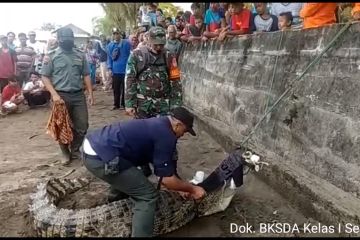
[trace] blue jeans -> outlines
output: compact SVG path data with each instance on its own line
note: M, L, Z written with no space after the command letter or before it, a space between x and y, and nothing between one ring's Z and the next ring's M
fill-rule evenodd
M92 85L96 85L96 64L93 64L89 63L90 72L90 76L92 84Z

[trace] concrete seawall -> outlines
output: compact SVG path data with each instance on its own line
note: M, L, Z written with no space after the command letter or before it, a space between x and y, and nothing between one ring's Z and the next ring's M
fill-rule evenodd
M296 86L289 96L264 122L249 142L249 147L261 155L264 160L272 164L258 175L272 186L307 215L325 223L351 222L360 225L360 94L360 22L351 26L337 42L303 78ZM244 36L228 40L224 43L210 42L200 45L186 47L181 58L182 77L185 105L196 114L200 127L206 130L217 142L230 151L246 137L265 112L266 105L271 106L289 86L289 82L295 79L331 40L344 25L336 25L327 27L297 31L268 33ZM270 81L276 68L274 82Z

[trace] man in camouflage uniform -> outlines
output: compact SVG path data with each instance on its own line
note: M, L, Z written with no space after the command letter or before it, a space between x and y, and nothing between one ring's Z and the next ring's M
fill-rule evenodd
M170 100L171 94L171 85L168 74L168 68L164 46L166 43L166 33L164 29L160 27L152 27L149 31L149 40L148 45L140 46L131 53L128 60L125 79L126 81L126 87L125 100L126 112L130 115L141 119L159 116L167 115L172 108ZM150 175L151 173L149 166L142 166L145 175ZM175 152L174 159L177 160L177 152Z
M88 112L86 98L84 92L84 83L85 83L89 96L89 102L91 106L94 103L91 80L89 74L89 67L84 53L74 47L74 36L73 31L69 28L60 28L57 32L57 39L59 44L59 48L49 51L43 60L43 65L40 74L42 74L42 80L47 89L51 94L53 102L65 102L71 120L73 124L72 130L74 135L73 142L69 145L59 144L63 155L62 164L67 165L72 160L80 157L79 149L82 143L88 128Z
M169 111L170 83L168 76L167 64L164 51L163 50L166 43L166 33L161 27L154 27L149 30L149 46L141 46L133 51L128 60L126 74L126 85L127 87L125 97L126 112L131 115L141 118L145 118L154 117L158 115L166 115Z

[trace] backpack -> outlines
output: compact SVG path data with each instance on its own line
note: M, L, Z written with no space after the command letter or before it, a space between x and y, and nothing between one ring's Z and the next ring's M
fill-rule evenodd
M148 47L144 46L140 46L139 49L140 50L143 61L137 63L137 69L140 69L137 74L137 78L147 69L152 65L161 66L165 65L163 64L155 64L160 57L164 57L166 67L169 78L169 80L176 80L180 78L180 72L176 63L174 67L173 61L169 62L169 59L167 56L167 53L165 52L158 56L152 64L150 61L150 55ZM172 59L170 59L170 60L174 60Z

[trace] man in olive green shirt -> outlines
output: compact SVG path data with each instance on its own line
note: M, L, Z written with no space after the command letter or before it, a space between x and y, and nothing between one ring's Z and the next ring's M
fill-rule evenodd
M89 104L92 105L94 103L91 80L89 74L90 73L88 63L84 53L74 47L74 36L73 31L69 28L60 28L57 32L57 37L59 45L59 48L51 51L44 57L43 64L41 71L43 83L51 94L53 102L59 102L64 101L70 116L73 125L72 129L73 133L73 142L69 145L59 144L63 155L62 164L67 165L72 160L80 157L79 149L81 145L88 128L88 112L85 94L84 93L84 81L89 95Z

